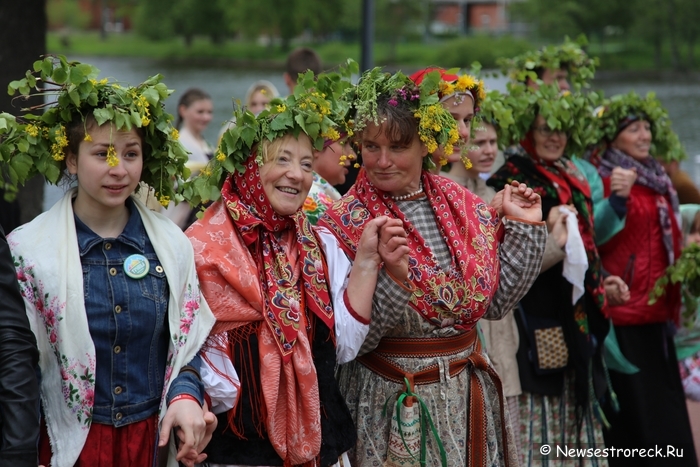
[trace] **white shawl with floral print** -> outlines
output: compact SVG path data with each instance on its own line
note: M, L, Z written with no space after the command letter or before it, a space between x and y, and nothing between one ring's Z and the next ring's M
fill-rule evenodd
M95 348L89 332L83 292L83 277L71 200L76 190L71 190L52 208L29 223L13 231L8 238L31 327L36 336L40 353L41 383L41 397L53 453L51 463L52 467L73 467L82 450L91 426L95 379ZM146 230L166 274L170 291L168 314L171 337L165 375L164 396L180 368L191 360L204 342L214 322L214 317L200 293L191 245L180 229L162 215L151 212L140 201L134 200ZM171 439L169 465L178 465L174 460L174 445ZM160 421L165 414L166 404L161 401Z

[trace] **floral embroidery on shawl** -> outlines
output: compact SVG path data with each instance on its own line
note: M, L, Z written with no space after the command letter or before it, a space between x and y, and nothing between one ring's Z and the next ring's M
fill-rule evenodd
M58 323L63 320L66 304L61 302L58 297L52 297L45 291L41 280L37 280L34 274L34 265L26 262L23 256L13 257L22 296L28 301L33 304L43 323L51 348L59 363L60 369L63 397L67 406L85 430L89 429L92 419L92 414L94 399L94 393L95 357L86 353L88 365L83 364L77 359L68 357L59 351L60 338L58 334Z
M444 271L439 265L426 241L408 220L390 196L374 187L362 171L356 183L349 193L333 205L320 220L319 224L329 229L339 240L341 245L350 256L354 257L364 225L372 218L384 215L402 220L408 235L409 247L412 253L409 259L410 280L417 286L410 300L411 305L427 320L439 327L453 326L457 329L469 330L486 311L497 288L499 276L499 261L497 251L498 216L479 199L457 184L443 177L435 177L424 171L422 181L442 236L453 256L453 264Z

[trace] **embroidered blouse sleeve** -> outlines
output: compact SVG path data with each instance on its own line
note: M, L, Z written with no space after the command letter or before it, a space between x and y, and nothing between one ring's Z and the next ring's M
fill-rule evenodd
M327 276L329 281L331 298L333 304L336 339L336 355L338 364L347 363L355 358L369 330L369 323L356 314L349 305L346 291L352 264L338 244L336 238L324 228L318 228L316 231L324 251L328 268Z
M236 405L240 391L240 380L230 358L217 349L208 349L202 352L203 356L200 371L201 378L210 407L211 411L216 414L223 413L231 409Z
M540 272L547 236L546 223L529 223L513 218L505 217L503 221L505 229L504 239L499 248L500 270L499 287L489 308L483 317L487 319L494 320L500 319L513 309L530 288Z

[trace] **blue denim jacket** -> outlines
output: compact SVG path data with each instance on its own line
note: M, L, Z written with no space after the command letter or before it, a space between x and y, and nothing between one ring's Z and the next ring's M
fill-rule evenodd
M129 220L122 233L116 238L101 238L75 216L75 221L83 274L85 303L89 329L96 351L96 374L93 422L117 426L122 426L148 418L158 412L163 387L169 340L168 314L169 288L165 273L146 232L139 214L131 199L126 201L130 212ZM168 401L177 394L188 393L203 403L203 384L193 372L183 372L174 381L168 393ZM124 271L124 261L132 254L144 255L150 264L148 274L140 279L131 278ZM189 365L199 372L201 358L197 355Z

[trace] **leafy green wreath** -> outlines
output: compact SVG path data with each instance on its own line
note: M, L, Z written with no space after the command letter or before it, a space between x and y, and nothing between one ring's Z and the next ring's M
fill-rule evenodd
M346 125L346 115L350 107L342 97L346 89L352 85L349 79L352 73L358 73L358 64L351 59L336 72L323 73L315 77L310 70L300 77L293 94L285 98L275 98L270 103L268 109L262 111L257 117L238 102L234 111L234 125L225 132L221 139L214 157L198 175L184 183L182 191L184 198L194 205L213 200L217 200L226 177L236 171L245 172L245 162L256 150L258 144L264 141L272 141L289 133L297 137L302 133L308 135L315 150L321 150L326 140L337 140L341 138L340 130L352 137L353 129ZM263 163L262 154L257 152L256 160L259 165Z
M388 105L399 105L401 101L411 109L419 122L418 126L419 138L426 146L429 154L444 146L446 154L452 154L453 146L459 139L456 121L440 102L441 74L437 71L432 71L426 74L421 83L417 85L406 75L401 72L390 74L377 67L364 73L356 86L348 89L344 97L350 104L349 123L356 132L361 132L369 122L380 125L377 102L380 97L389 98ZM423 164L426 169L435 168L431 157L424 157ZM480 81L473 80L474 89L481 89ZM455 70L448 70L452 75ZM465 86L471 82L464 81Z
M99 69L86 63L68 62L65 56L46 56L35 62L32 70L27 71L24 78L10 83L7 90L10 95L28 96L34 88L39 95L56 97L55 101L22 109L25 114L19 117L4 113L0 114L0 176L6 199L10 200L14 198L20 185L36 175L43 175L50 183L57 184L63 175L67 145L66 126L80 119L84 122L87 115L92 114L99 125L111 121L118 130L128 131L133 127L142 128L144 143L144 156L141 180L154 189L161 204L167 205L170 200L181 201L174 188L175 180L189 177L189 170L184 166L188 158L186 149L178 142L178 131L171 126L172 116L165 112L163 102L172 92L161 81L163 76L157 75L134 87L111 82L106 78L98 80ZM119 163L111 146L107 160L112 166ZM91 137L86 133L85 140Z
M569 74L569 79L575 88L587 87L594 76L596 67L600 64L597 57L589 57L583 49L587 42L586 36L582 35L573 41L566 37L563 44L546 46L538 50L532 50L510 59L499 59L498 63L503 74L517 82L526 83L528 79L538 82L536 70L541 69L547 70L566 69Z
M671 126L671 121L666 110L653 92L648 93L644 98L633 91L628 93L616 95L602 101L595 111L594 140L604 144L613 141L619 132L619 124L625 119L631 117L638 118L648 121L651 125L652 136L651 155L665 162L685 159L687 155L677 135Z
M596 142L596 134L592 130L595 118L593 114L594 103L600 99L596 93L587 94L566 92L561 92L556 84L544 85L535 90L521 83L509 84L509 94L490 93L491 103L484 105L486 113L490 104L495 120L499 122L498 133L499 147L505 148L518 143L523 140L532 127L537 116L541 115L550 129L567 133L566 155L583 155L586 148Z

